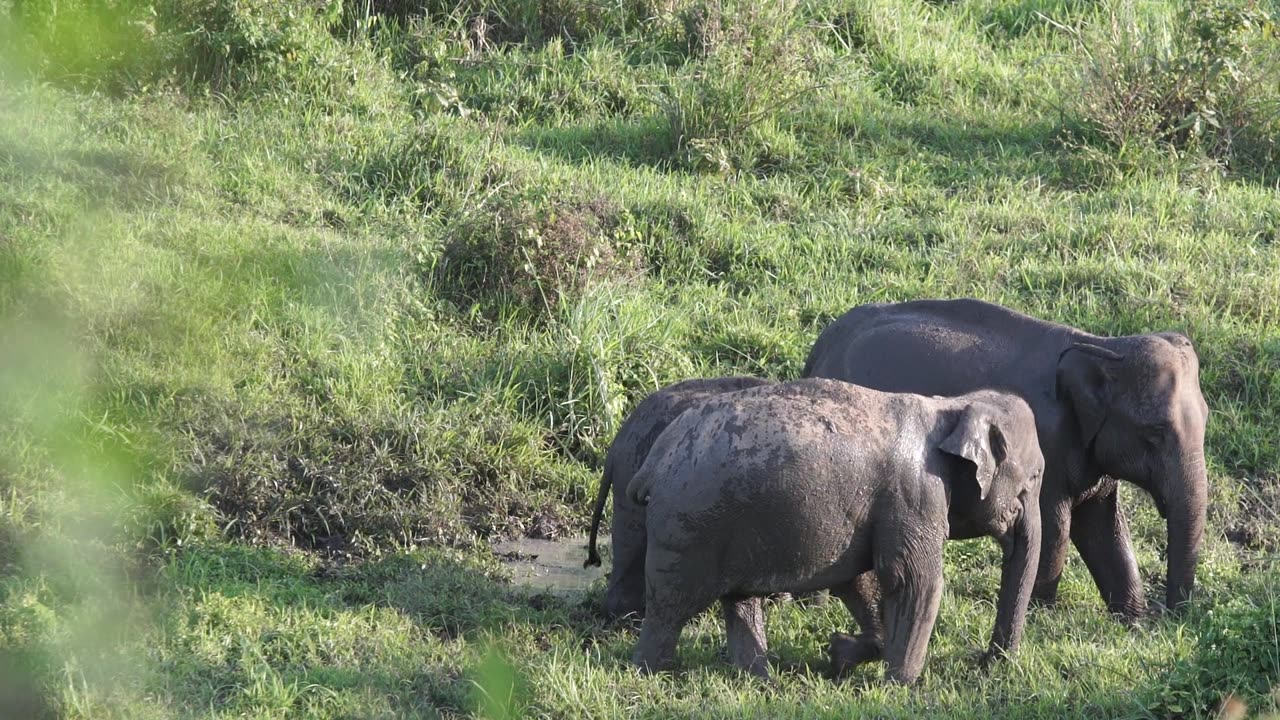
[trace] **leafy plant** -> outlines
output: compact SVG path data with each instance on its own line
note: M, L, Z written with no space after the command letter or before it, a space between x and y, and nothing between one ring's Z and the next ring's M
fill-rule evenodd
M1239 139L1267 121L1267 109L1274 106L1274 99L1258 90L1278 80L1270 12L1254 0L1216 0L1212 2L1182 2L1172 18L1151 17L1138 12L1131 0L1117 0L1097 21L1082 29L1057 26L1073 35L1082 64L1074 82L1065 89L1069 111L1091 132L1118 149L1164 142L1180 148L1201 147L1212 157L1229 157L1237 148Z
M803 97L817 92L826 85L818 59L819 42L799 18L796 1L770 2L708 0L683 11L689 52L700 60L691 73L675 78L665 89L659 101L665 113L676 151L695 166L708 166L725 171L754 165L770 134L761 128L779 121Z
M1192 657L1178 662L1172 669L1166 685L1158 690L1156 704L1169 713L1180 716L1202 714L1227 697L1254 708L1269 706L1274 710L1280 696L1280 638L1280 591L1273 576L1262 574L1234 591L1230 600L1206 611L1198 624L1197 653Z
M151 6L141 0L74 0L59 2L48 0L18 0L9 7L0 3L0 41L9 51L17 51L31 68L48 78L74 85L103 85L120 88L147 77L159 68L162 59L157 52L155 14Z
M492 197L493 208L478 208L455 223L434 272L438 289L458 302L477 305L490 316L512 303L535 317L546 317L599 281L625 279L641 272L641 258L632 245L626 216L601 197L584 201L511 192Z

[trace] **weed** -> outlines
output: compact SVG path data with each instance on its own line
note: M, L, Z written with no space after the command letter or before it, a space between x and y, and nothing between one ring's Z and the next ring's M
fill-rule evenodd
M738 168L752 169L770 143L769 135L781 132L775 125L792 107L820 90L826 81L819 66L818 45L811 31L805 26L794 2L764 3L722 3L718 0L688 7L683 14L689 52L703 61L691 74L676 76L665 89L661 101L676 151L697 166L706 166L726 172Z
M452 226L434 275L435 283L445 296L454 298L464 307L475 303L493 318L504 308L518 308L531 318L546 318L573 304L586 290L599 283L625 281L643 272L637 249L627 244L628 234L624 216L604 199L560 199L539 194L500 193Z
M1211 156L1229 160L1246 149L1264 156L1233 159L1266 165L1271 152L1266 145L1242 141L1247 137L1267 137L1273 101L1262 89L1275 83L1277 69L1275 52L1268 46L1272 18L1266 9L1252 0L1222 0L1215 2L1182 2L1173 16L1143 14L1133 2L1113 1L1097 22L1082 31L1072 30L1083 67L1076 84L1066 87L1066 105L1071 116L1115 148L1138 150L1154 142L1202 149Z
M1156 693L1155 708L1162 712L1183 716L1194 716L1209 712L1220 698L1233 697L1246 708L1275 712L1280 695L1274 689L1280 686L1280 592L1271 576L1263 575L1260 579L1251 580L1230 599L1205 613L1196 626L1198 653L1193 657L1175 664L1166 687Z

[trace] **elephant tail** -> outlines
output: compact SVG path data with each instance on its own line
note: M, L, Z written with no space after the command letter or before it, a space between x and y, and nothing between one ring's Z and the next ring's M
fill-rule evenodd
M598 533L604 507L610 492L613 481L612 464L607 457L594 507L588 547L588 557L582 567L601 566L601 559L597 546Z
M648 464L648 462L633 476L626 490L628 498L638 505L644 506L648 505L651 486L652 473L646 472Z

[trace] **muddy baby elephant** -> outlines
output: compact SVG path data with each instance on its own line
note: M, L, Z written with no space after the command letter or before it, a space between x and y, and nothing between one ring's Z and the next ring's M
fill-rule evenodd
M774 381L753 377L736 376L730 377L686 380L662 388L650 394L630 414L619 429L607 454L594 508L586 567L602 563L597 548L598 532L604 507L612 491L614 514L612 526L612 564L604 602L605 615L612 619L629 615L641 618L644 613L646 535L645 530L645 508L632 502L626 495L627 486L647 456L654 442L666 427L686 410L711 397L725 393L770 384Z
M908 684L920 675L942 591L942 545L948 537L996 536L1006 549L991 653L1013 651L1019 642L1034 578L1040 540L1038 493L1044 467L1029 406L1016 396L987 390L952 398L885 393L834 380L806 379L713 397L681 415L660 435L626 491L634 502L647 504L646 613L634 661L649 672L670 667L683 625L718 599L723 607L731 662L754 675L768 676L763 624L754 598L774 592L828 589L842 599L853 597L852 584L861 573L873 570L881 592L879 610L888 678Z

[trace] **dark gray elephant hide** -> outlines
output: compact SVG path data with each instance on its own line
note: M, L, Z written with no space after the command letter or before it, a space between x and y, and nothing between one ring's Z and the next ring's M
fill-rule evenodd
M611 620L627 616L642 617L644 613L645 508L632 502L626 495L626 488L648 454L655 440L668 425L687 409L713 396L768 384L775 381L752 377L735 376L721 378L688 380L672 384L650 394L630 413L619 429L608 450L594 508L587 558L584 567L601 564L601 559L597 550L597 538L604 507L612 489L613 515L611 536L612 562L604 603L604 612ZM750 612L758 614L758 607Z
M1002 388L1021 396L1033 409L1047 470L1040 498L1044 535L1034 597L1049 603L1055 598L1070 538L1084 560L1109 609L1129 619L1143 615L1146 603L1124 515L1119 508L1114 477L1128 480L1149 492L1168 527L1166 606L1173 609L1191 596L1205 519L1207 488L1204 439L1208 410L1199 385L1199 360L1189 338L1175 332L1104 338L973 299L957 299L866 305L853 308L822 331L808 358L803 375L839 379L887 391L952 395L986 387Z

